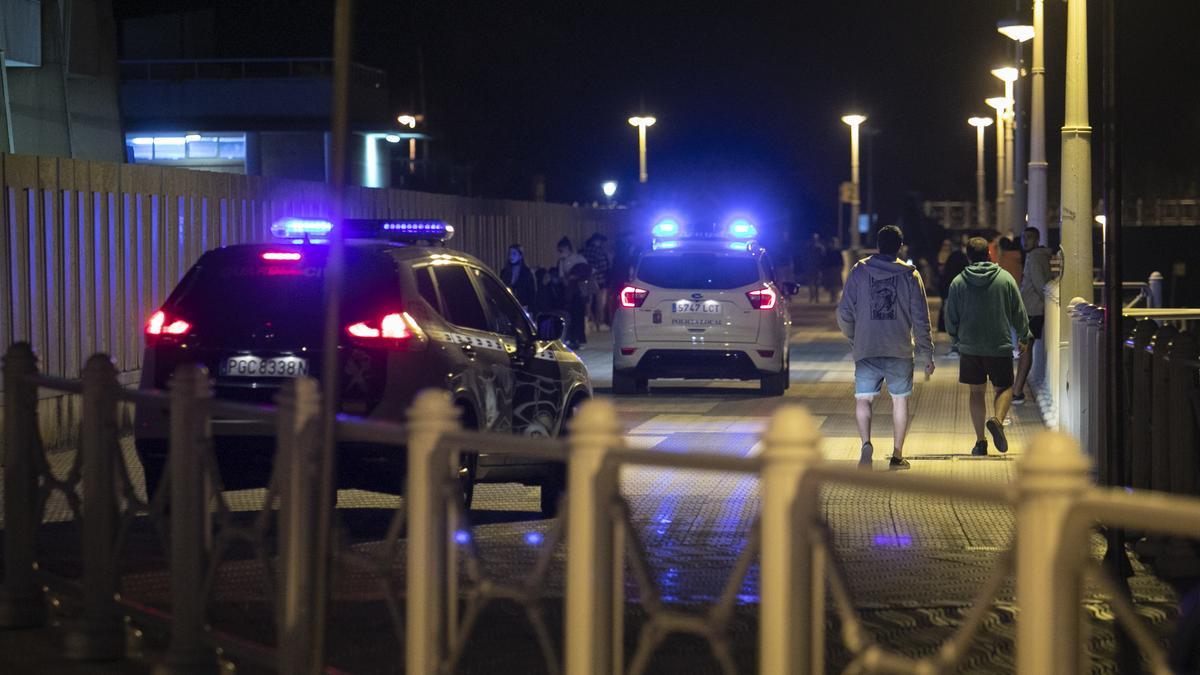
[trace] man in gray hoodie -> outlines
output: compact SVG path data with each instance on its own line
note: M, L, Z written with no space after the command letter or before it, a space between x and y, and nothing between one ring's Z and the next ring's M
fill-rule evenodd
M1025 253L1025 259L1020 289L1027 313L1033 341L1041 340L1044 324L1045 312L1044 287L1050 281L1051 269L1050 262L1051 254L1049 249L1040 245L1040 233L1036 228L1028 227L1023 234L1023 246ZM1020 405L1025 402L1025 389L1033 358L1033 349L1027 349L1020 354L1013 391L1013 404Z
M987 455L987 442L984 437L985 425L999 451L1006 452L1008 447L1003 424L1011 403L1013 379L1012 352L1012 335L1014 331L1022 354L1026 351L1031 337L1028 320L1021 294L1013 277L990 260L987 240L976 236L967 242L967 254L971 264L952 282L946 301L945 320L947 331L960 351L960 383L970 385L969 408L977 439L972 455ZM994 416L986 418L985 388L989 379L992 383L994 392Z
M888 469L899 470L910 468L909 462L903 458L903 446L908 427L908 398L913 389L914 352L928 377L934 370L932 334L925 291L918 270L896 258L903 243L902 231L894 225L882 228L877 235L878 253L856 263L849 273L838 308L838 323L844 335L851 341L855 367L856 416L862 442L859 467L869 468L872 460L871 426L873 402L886 380L893 406L894 446Z

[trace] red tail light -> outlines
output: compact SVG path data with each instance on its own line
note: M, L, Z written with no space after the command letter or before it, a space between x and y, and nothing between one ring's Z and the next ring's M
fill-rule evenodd
M771 310L776 307L778 299L776 291L768 286L764 286L763 288L751 291L746 294L753 308L763 310Z
M396 341L405 340L413 336L413 331L410 325L410 318L401 313L390 313L383 316L378 321L362 321L353 323L346 326L346 333L361 343L368 346L385 346L387 341Z
M163 336L176 336L185 334L192 328L191 324L181 318L168 315L162 310L158 310L150 316L145 326L145 333L148 338Z
M281 251L268 251L261 254L261 259L265 261L279 262L280 261L299 261L301 258L301 254L297 252Z
M647 290L631 286L626 286L619 292L619 297L621 306L627 308L640 308L643 304L648 294Z

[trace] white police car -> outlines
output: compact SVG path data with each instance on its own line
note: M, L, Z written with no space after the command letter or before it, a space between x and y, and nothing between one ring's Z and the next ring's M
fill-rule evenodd
M646 392L649 380L659 378L760 380L763 393L781 396L789 385L788 344L791 322L786 305L785 286L779 283L765 250L755 243L756 228L748 219L738 217L715 227L704 226L688 229L679 218L663 218L653 227L653 249L640 255L632 279L621 288L614 321L613 388L616 395ZM790 284L786 290L795 293Z
M561 435L574 408L591 395L591 384L583 362L561 343L562 319L547 316L536 328L503 282L479 260L441 245L453 229L439 221L347 221L341 334L337 357L341 372L338 408L343 413L402 423L414 395L427 387L448 390L469 428L541 436ZM241 244L208 251L197 261L145 326L146 344L141 387L162 390L180 363L203 363L211 374L216 397L251 402L270 402L287 378L321 374L324 270L329 248L323 240L332 226L326 221L288 218L271 227L276 243ZM214 419L212 428L217 459L226 489L262 486L270 474L274 443L272 426L250 420ZM464 492L468 500L474 482L519 482L542 486L542 511L552 513L566 482L562 465L480 454L466 456L463 468ZM339 447L339 484L396 493L404 483L405 453L394 447ZM136 411L135 442L151 491L165 469L168 434L167 412L141 407Z

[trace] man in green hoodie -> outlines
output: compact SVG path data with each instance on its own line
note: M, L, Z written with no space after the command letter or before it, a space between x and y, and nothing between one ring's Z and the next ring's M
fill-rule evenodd
M960 382L970 386L970 412L977 440L972 450L972 455L987 455L987 443L984 436L985 427L992 437L998 451L1006 452L1008 448L1003 423L1012 401L1013 372L1011 336L1015 330L1020 350L1023 354L1032 338L1028 318L1019 288L1011 275L990 261L987 241L979 236L967 241L967 254L970 264L951 284L946 302L945 319L947 331L960 352ZM993 417L986 418L985 388L988 380L992 382L994 393Z

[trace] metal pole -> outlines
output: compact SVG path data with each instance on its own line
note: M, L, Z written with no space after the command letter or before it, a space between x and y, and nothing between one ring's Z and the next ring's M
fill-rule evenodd
M1006 82L1006 95L1010 103L1005 115L1005 164L1004 168L1005 198L1005 220L997 222L997 229L1007 230L1010 234L1015 232L1013 225L1018 213L1021 209L1015 200L1014 179L1014 129L1016 124L1015 105L1015 82Z
M639 182L644 184L648 181L647 164L647 128L646 124L642 123L638 125L639 135Z
M165 671L173 674L216 673L218 669L216 653L209 641L205 625L206 604L201 582L206 572L207 499L201 456L208 442L208 400L211 396L208 373L204 368L193 364L182 364L176 368L169 383L170 405L168 472L170 505L170 545L171 635Z
M617 492L617 472L606 467L606 458L612 450L621 447L620 428L614 404L608 399L594 399L584 404L573 418L570 433L570 460L568 464L567 550L572 551L567 560L566 608L564 624L565 643L565 672L569 675L606 675L612 671L613 644L623 644L620 637L612 634L614 606L611 599L615 574L614 567L622 562L614 556L614 528L610 502Z
M1033 40L1033 48L1031 78L1031 118L1030 157L1028 167L1028 204L1029 226L1038 229L1043 245L1050 246L1046 221L1047 201L1047 168L1045 142L1045 78L1044 55L1044 0L1034 0L1033 11L1035 34Z
M1121 5L1113 0L1105 0L1103 7L1102 61L1103 65L1103 145L1105 225L1104 248L1104 319L1105 385L1104 397L1105 422L1106 475L1102 478L1107 485L1120 485L1126 465L1124 391L1122 359L1124 351L1121 238L1122 205L1123 201L1121 167L1121 109L1118 92L1118 75L1117 14ZM1105 529L1107 548L1104 563L1126 599L1133 597L1127 581L1133 570L1126 547L1126 531L1122 528L1110 527ZM1127 631L1118 623L1116 627L1118 672L1134 672L1140 668L1140 658L1136 647Z
M861 245L861 234L859 230L860 203L859 158L859 124L851 124L851 172L852 184L850 230L850 247L857 252Z
M1088 106L1087 31L1087 0L1069 0L1065 95L1066 99L1065 122L1062 132L1061 224L1064 257L1060 297L1079 296L1089 300L1093 299L1091 148ZM1061 312L1055 320L1063 321Z
M1025 74L1024 43L1016 42L1018 70L1020 76L1014 85L1015 103L1014 131L1014 151L1012 163L1014 173L1012 184L1014 192L1012 214L1012 232L1019 243L1021 234L1027 225L1028 204L1027 199L1027 175L1028 133L1028 98Z
M977 223L980 228L985 228L987 224L986 206L985 152L985 142L986 126L976 125L976 179L977 201Z
M801 493L801 483L807 470L822 461L816 424L805 408L791 404L778 410L772 417L764 437L762 474L762 518L760 640L760 673L824 673L825 584L823 558L814 548L811 534L819 511L817 491Z
M18 342L9 347L3 358L4 394L4 533L4 580L0 588L0 628L17 628L41 626L46 623L46 607L41 588L34 575L36 533L41 515L35 512L38 489L38 476L33 454L42 451L37 417L37 387L30 379L37 376L37 360L28 342Z
M116 492L114 488L116 462L120 461L117 425L117 371L108 355L96 354L89 358L82 372L83 391L80 448L82 459L82 485L84 497L82 513L82 547L84 607L80 625L65 637L65 650L68 657L83 660L113 660L125 656L124 621L114 599L117 592L117 576L114 557L118 523Z
M1007 221L1005 207L1005 194L1006 188L1005 184L1006 168L1005 143L1005 132L1006 122L1003 108L996 108L996 144L997 148L996 165L995 227L998 231Z
M6 139L6 152L14 154L16 153L14 138L11 105L9 96L8 73L4 49L0 46L0 92L2 92L3 99Z
M447 645L445 594L446 579L454 572L447 569L447 548L452 541L448 526L447 511L442 486L449 470L444 457L436 452L439 441L445 434L458 429L458 412L444 391L428 390L420 393L409 410L408 471L405 495L408 513L407 569L413 572L407 575L406 656L406 672L415 675L433 675L440 672Z
M348 108L353 17L353 0L335 0L333 66L333 99L331 103L332 205L333 226L329 238L329 252L325 267L324 326L321 361L322 407L322 439L319 461L319 502L317 515L316 554L313 591L314 633L309 652L311 663L323 666L326 610L331 568L334 511L336 507L336 416L340 399L340 304L344 270L343 222L345 217L345 191L348 131Z
M1074 501L1088 488L1088 461L1073 438L1064 433L1045 431L1035 437L1018 465L1015 544L1016 552L1016 597L1019 614L1016 637L1016 672L1020 675L1042 675L1048 673L1078 673L1081 659L1081 635L1079 566L1087 555L1086 539L1064 529Z
M320 414L320 400L317 381L306 376L286 382L277 399L278 407L275 466L279 488L279 595L276 605L279 673L323 673L322 664L309 661L309 648L315 631L314 592L316 563L321 551L316 546L316 483Z

